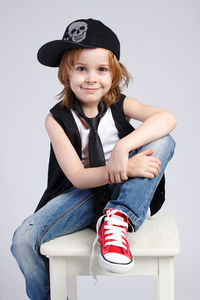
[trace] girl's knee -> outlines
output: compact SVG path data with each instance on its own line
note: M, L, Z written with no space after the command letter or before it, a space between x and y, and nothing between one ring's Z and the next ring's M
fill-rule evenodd
M167 134L169 135L166 135L156 140L151 143L155 150L161 148L166 148L172 150L170 151L174 151L175 146L175 142L171 135Z
M31 248L35 248L36 242L36 238L34 238L34 234L33 230L30 229L31 225L29 224L25 226L23 226L21 225L14 233L10 250L14 256L15 257L21 257L30 251Z
M37 242L33 234L28 234L25 229L19 227L14 234L11 247L10 249L12 254L16 260L16 261L25 277L30 277L34 273L34 269L35 263L39 254L37 250Z
M169 133L168 135L166 135L162 137L159 139L158 138L158 142L160 140L162 146L165 147L166 147L172 151L174 151L175 147L175 141Z
M152 156L160 157L161 158L164 154L164 157L167 153L171 158L173 156L175 147L175 142L171 135L168 134L144 146L144 150L149 149L155 150Z
M167 153L170 153L171 158L173 156L176 144L174 139L173 139L171 135L167 134L169 135L167 135L163 137L162 138L163 147L166 149L164 150L169 152Z

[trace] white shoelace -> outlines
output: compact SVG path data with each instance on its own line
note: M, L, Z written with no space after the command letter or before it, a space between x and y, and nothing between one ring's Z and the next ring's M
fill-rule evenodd
M124 240L126 231L125 227L128 228L128 224L125 222L121 220L116 217L110 218L112 217L106 217L105 219L105 223L107 221L108 224L103 227L108 230L105 230L105 235L109 235L108 234L110 235L106 237L105 240L109 240L105 243L105 247L108 245L112 245L124 248L127 250L127 248L124 243Z
M108 223L103 227L107 230L105 230L105 235L109 234L110 235L105 238L105 240L109 240L105 243L105 246L110 245L112 245L120 247L127 249L127 248L124 243L125 234L127 230L124 228L128 228L128 224L127 223L123 221L121 217L116 215L112 216L119 210L111 210L108 217L104 215L98 219L96 227L97 234L95 239L93 243L91 255L90 260L90 273L92 277L96 280L97 280L96 276L92 271L93 264L94 260L94 255L95 247L98 242L99 236L98 232L102 222L102 219L105 218L104 221Z

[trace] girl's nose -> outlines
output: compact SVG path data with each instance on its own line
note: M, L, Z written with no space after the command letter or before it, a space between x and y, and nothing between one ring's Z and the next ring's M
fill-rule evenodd
M86 82L88 83L92 83L96 82L96 77L95 72L91 72L93 71L89 72L88 73L86 78Z

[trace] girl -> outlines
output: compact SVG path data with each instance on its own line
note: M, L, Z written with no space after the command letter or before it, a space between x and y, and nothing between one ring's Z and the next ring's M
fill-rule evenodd
M102 267L111 272L123 273L131 270L134 262L126 237L126 231L137 231L145 219L149 206L153 215L162 207L164 199L164 171L174 152L175 143L169 134L177 124L173 115L167 111L160 108L142 104L137 100L121 94L120 84L128 85L130 76L125 67L119 62L120 56L120 43L115 33L101 22L93 19L76 20L67 27L62 40L51 41L42 46L38 53L38 60L46 66L59 67L58 76L65 89L59 94L62 100L52 108L46 118L45 124L51 143L51 147L48 177L48 186L34 214L27 218L15 232L11 249L25 277L27 294L29 298L35 300L50 299L49 289L48 266L39 251L41 244L61 235L67 234L97 224L97 234L100 247L99 262ZM142 123L136 130L129 124L130 119L140 120Z

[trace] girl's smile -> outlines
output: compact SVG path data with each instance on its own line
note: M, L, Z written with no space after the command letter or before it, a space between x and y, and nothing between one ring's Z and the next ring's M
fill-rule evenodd
M95 91L101 88L92 88L82 87L82 89L84 89L88 91Z
M83 49L79 55L73 69L70 74L70 86L72 90L76 96L80 101L83 107L97 107L99 102L106 93L110 90L112 82L112 76L109 63L109 54L107 50L102 48L97 48L93 49Z

